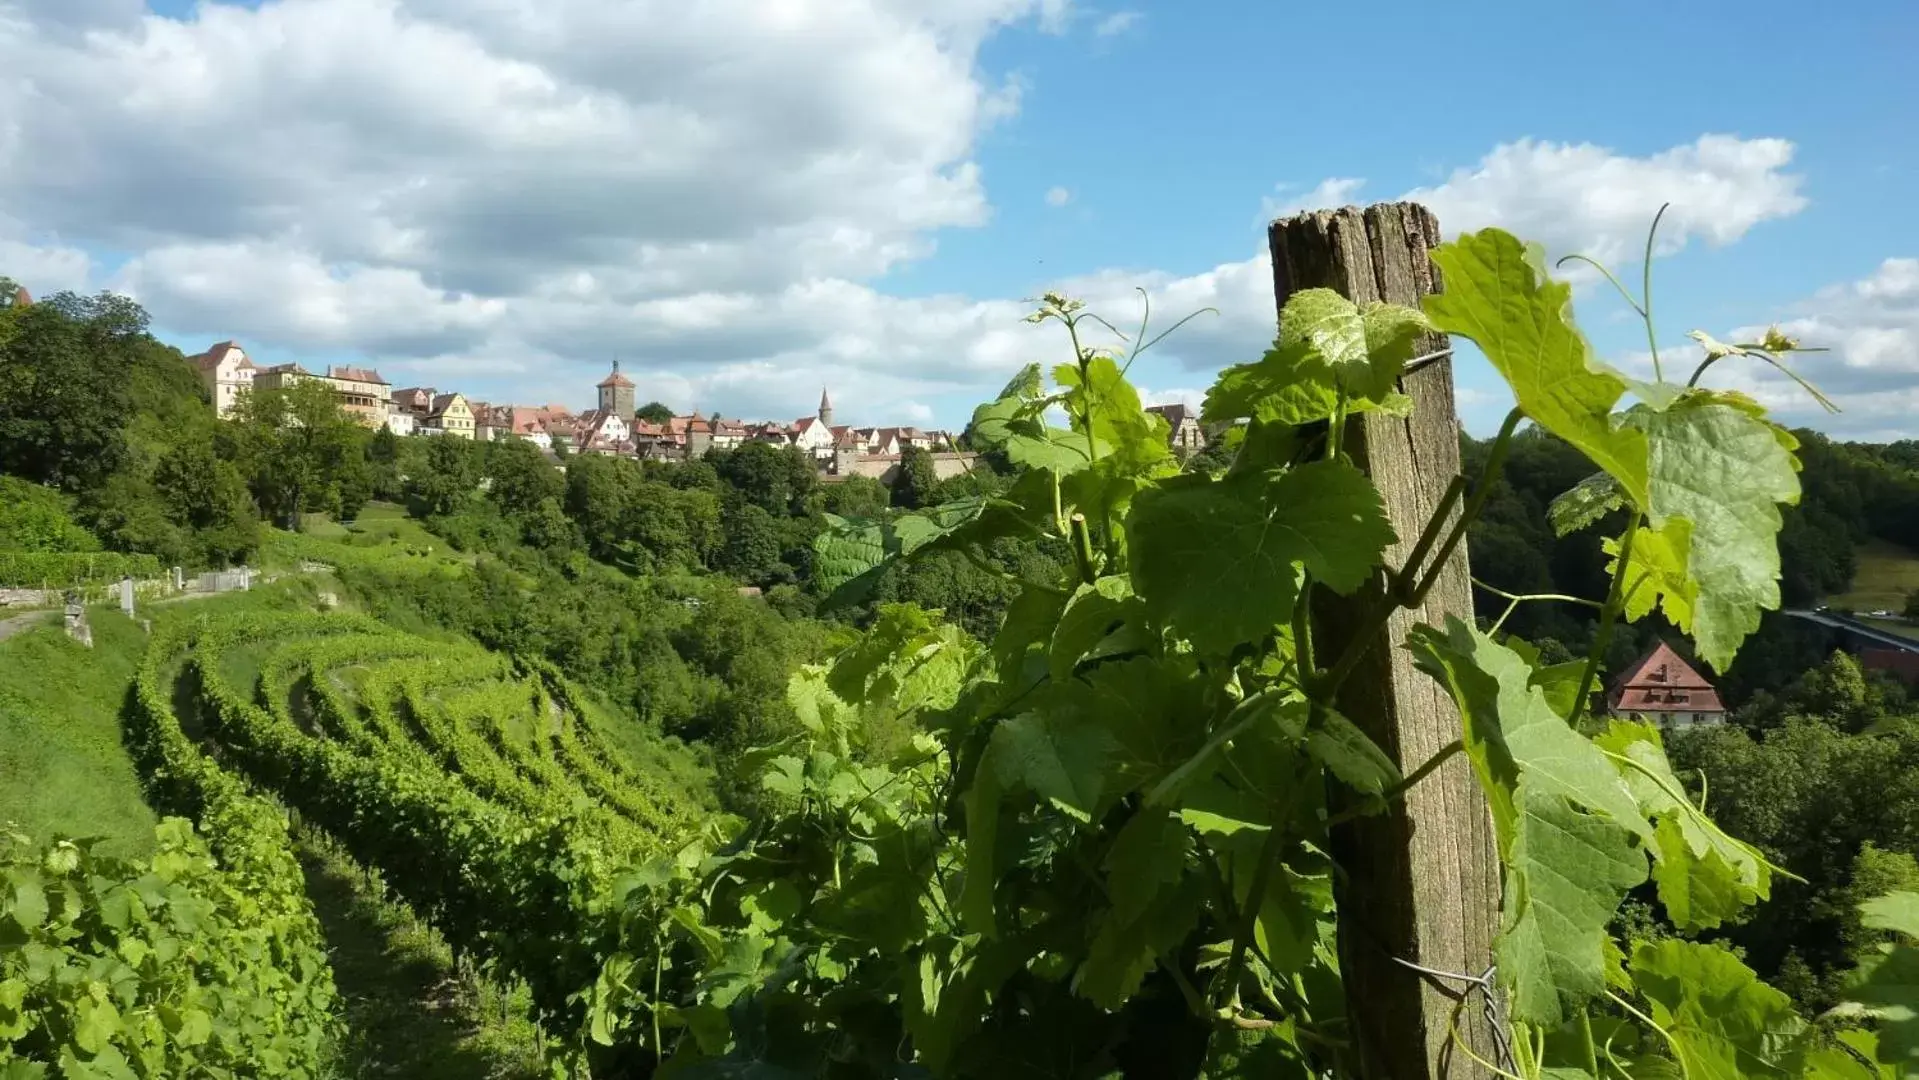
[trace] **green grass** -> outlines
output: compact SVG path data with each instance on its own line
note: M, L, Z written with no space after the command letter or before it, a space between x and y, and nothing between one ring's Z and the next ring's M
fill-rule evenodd
M1859 620L1883 632L1919 640L1919 625L1888 620L1872 619Z
M1855 612L1886 610L1896 613L1903 611L1907 595L1919 588L1919 552L1876 539L1861 545L1858 551L1858 565L1849 591L1828 598L1826 602L1832 607L1849 609Z
M67 638L58 619L0 642L0 822L11 821L39 841L56 834L106 836L103 850L114 854L143 855L150 850L156 818L144 801L140 782L123 743L120 714L147 640L142 628L109 604L88 609L95 647L88 649ZM312 608L315 588L311 581L294 579L243 592L147 605L138 614L159 624L204 613Z
M144 802L138 779L123 742L119 715L147 639L140 627L111 608L95 608L89 615L95 646L90 650L69 639L57 621L0 642L0 821L10 821L41 842L54 834L106 836L102 851L138 857L150 851L156 817Z

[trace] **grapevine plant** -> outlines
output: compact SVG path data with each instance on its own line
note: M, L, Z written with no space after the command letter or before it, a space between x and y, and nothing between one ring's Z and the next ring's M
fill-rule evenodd
M1732 346L1698 335L1708 354L1688 381L1641 380L1599 364L1571 318L1570 289L1512 235L1487 229L1434 250L1446 287L1416 311L1307 289L1286 301L1275 346L1256 362L1227 368L1205 397L1204 422L1226 438L1232 461L1218 476L1183 470L1125 373L1148 341L1143 325L1128 354L1088 347L1088 331L1114 329L1075 301L1049 294L1030 318L1064 327L1074 357L1045 380L1030 366L973 416L970 440L1021 470L1007 490L881 521L835 519L816 547L817 570L838 599L862 596L891 563L955 551L1018 588L1001 628L984 644L913 606L883 606L870 629L832 664L801 668L789 690L804 733L760 754L771 811L726 844L690 844L627 882L625 943L585 998L596 1040L640 1039L674 1076L1356 1076L1339 971L1328 831L1353 815L1382 811L1435 764L1409 761L1406 774L1333 703L1393 611L1418 607L1477 515L1523 420L1583 451L1597 471L1551 507L1560 532L1613 523L1607 593L1588 658L1547 666L1533 647L1455 617L1413 630L1403 644L1458 705L1462 752L1489 804L1503 880L1493 983L1506 1053L1489 1061L1461 1041L1453 1058L1506 1077L1879 1077L1914 1052L1906 1037L1802 1020L1728 950L1685 940L1616 942L1608 927L1627 892L1648 884L1676 928L1707 932L1767 897L1778 868L1716 827L1671 768L1655 727L1589 715L1613 624L1660 611L1721 672L1778 597L1780 507L1799 498L1795 439L1747 396L1697 385L1705 367L1734 355L1779 364L1797 345L1779 334ZM1517 399L1478 476L1455 481L1428 522L1394 522L1342 441L1358 413L1409 411L1399 377L1434 332L1472 340ZM1071 553L1063 580L1017 580L990 559L987 545L1004 536L1038 537ZM1352 597L1372 627L1333 650L1310 617L1315 594ZM1888 1015L1883 998L1852 1015ZM1649 324L1649 299L1627 297Z

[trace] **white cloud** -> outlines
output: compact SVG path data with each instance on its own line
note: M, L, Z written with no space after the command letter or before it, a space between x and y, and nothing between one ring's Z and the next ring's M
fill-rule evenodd
M1351 204L1364 183L1364 179L1335 177L1323 180L1304 192L1296 192L1293 185L1281 185L1276 188L1277 194L1262 200L1262 212L1268 220L1289 217L1306 210L1333 209Z
M1056 327L1028 327L1017 300L885 294L886 272L929 253L937 230L981 225L991 213L975 153L981 135L1017 112L1025 83L981 68L982 44L1012 24L1095 35L1121 24L1059 0L719 0L687 6L608 0L268 0L256 7L208 1L185 20L157 17L134 0L0 0L0 207L0 267L38 292L103 283L129 289L193 349L224 336L282 353L349 355L490 399L581 401L616 356L649 398L736 415L799 416L827 383L846 417L964 420L952 402L989 396L1020 363L1061 359ZM1660 197L1678 201L1672 236L1723 242L1801 205L1785 142L1714 137L1639 159L1585 146L1508 143L1427 193L1450 229L1495 222L1556 242L1631 239ZM1056 283L1130 328L1144 286L1160 327L1200 306L1220 309L1190 324L1135 374L1150 385L1192 386L1191 374L1256 357L1274 330L1270 267L1263 252L1189 276L1115 268ZM1340 177L1267 201L1267 212L1355 201L1362 181ZM84 251L127 255L110 280ZM1044 194L1052 206L1073 201L1063 186Z
M1095 26L1094 33L1096 37L1105 38L1121 35L1133 29L1144 19L1144 12L1132 10L1122 10L1104 16Z
M1044 197L1046 204L1050 207L1058 208L1066 206L1073 199L1073 193L1067 188L1060 186L1054 186L1047 190Z
M1736 241L1757 224L1794 215L1807 205L1798 175L1786 172L1796 151L1792 142L1775 138L1745 139L1709 133L1692 142L1638 158L1589 143L1555 143L1525 139L1497 146L1473 166L1455 169L1442 184L1410 190L1396 198L1420 202L1433 210L1447 236L1495 225L1543 245L1553 257L1579 253L1613 265L1639 260L1654 213L1662 203L1672 203L1662 222L1656 254L1674 254L1696 238L1718 247ZM1305 193L1266 200L1267 216L1280 218L1305 209L1329 208L1353 202L1366 181L1335 176L1324 180Z
M1828 415L1798 383L1761 360L1731 357L1716 362L1700 380L1706 386L1743 391L1756 399L1788 426L1812 426L1840 437L1879 441L1919 437L1919 258L1888 258L1867 278L1827 287L1780 310L1776 326L1807 348L1827 351L1785 354L1781 359L1833 401L1842 411ZM1704 357L1699 345L1689 341L1661 347L1661 360L1667 380L1683 381ZM1652 371L1649 353L1639 351L1611 361L1630 372L1649 378ZM1758 324L1709 333L1725 341L1757 341L1768 327Z

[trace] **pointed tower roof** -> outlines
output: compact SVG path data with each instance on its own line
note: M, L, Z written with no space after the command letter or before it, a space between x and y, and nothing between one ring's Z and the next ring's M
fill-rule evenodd
M619 360L613 360L611 373L596 386L601 388L610 387L634 387L633 383L619 372Z
M819 415L825 415L830 414L832 407L827 389L823 387L822 392L819 409Z
M1713 685L1662 640L1621 673L1612 683L1607 696L1614 712L1724 712L1724 707Z

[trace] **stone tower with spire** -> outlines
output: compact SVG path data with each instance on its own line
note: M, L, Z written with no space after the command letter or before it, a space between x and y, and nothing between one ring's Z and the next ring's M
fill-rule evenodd
M823 388L817 416L819 423L830 429L833 425L833 410L827 390Z
M598 409L615 414L630 425L635 415L635 384L620 373L619 360L614 360L610 374L598 384Z

